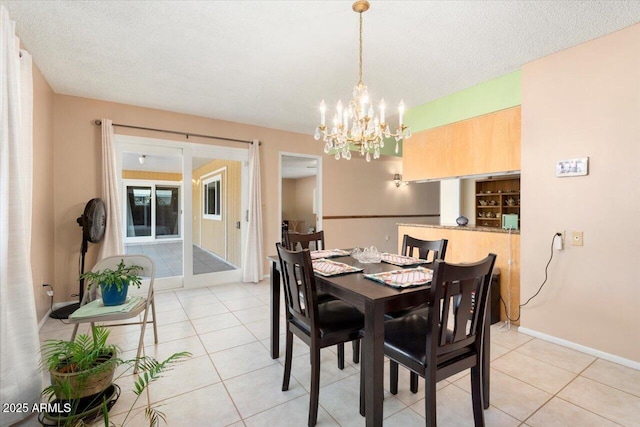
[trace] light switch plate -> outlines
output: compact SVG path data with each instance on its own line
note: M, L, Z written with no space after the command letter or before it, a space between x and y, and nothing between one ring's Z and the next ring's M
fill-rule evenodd
M571 242L572 240L572 246L583 246L583 232L579 231L573 231L572 233L572 237Z

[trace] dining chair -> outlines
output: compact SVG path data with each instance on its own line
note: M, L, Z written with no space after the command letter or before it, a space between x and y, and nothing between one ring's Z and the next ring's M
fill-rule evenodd
M314 243L313 249L318 250L326 250L323 230L312 233L307 233L303 234L295 232L287 231L285 234L285 246L288 250L297 251L299 245L301 249L310 249L310 243Z
M434 240L423 240L405 234L403 237L402 251L401 255L413 257L424 260L429 261L429 263L423 266L428 267L437 259L445 259L448 239ZM414 314L420 315L424 315L426 306L421 304L398 311L385 313L385 319L392 319ZM418 375L411 371L410 378L410 389L413 393L417 393L418 389ZM397 376L397 366L396 364L395 375ZM394 374L393 370L390 374Z
M484 426L482 383L482 347L490 344L484 341L485 316L492 274L496 258L495 254L490 253L484 260L471 264L450 264L438 259L433 264L434 272L426 316L413 314L385 322L384 353L390 359L392 374L389 388L392 394L397 394L397 365L401 364L425 379L425 398L426 426L436 426L436 383L441 380L471 367L471 380L472 402L475 427ZM365 409L361 397L361 411Z
M314 250L322 250L326 249L324 235L324 231L322 230L312 233L302 234L295 232L291 232L287 231L285 235L285 248L293 252L299 249L310 249L311 243L314 243ZM360 341L354 341L352 344L352 359L354 363L359 363L360 347ZM338 344L338 366L340 370L344 369L344 344ZM337 299L332 295L318 290L317 294L319 303Z
M432 262L438 259L445 259L448 240L444 239L432 241L418 239L406 234L403 236L402 255L414 257L416 254L419 259L426 260ZM415 253L417 249L418 254Z
M278 254L283 282L286 306L286 337L285 364L282 391L288 390L291 372L293 339L294 334L310 347L311 367L311 383L308 426L314 426L317 419L319 392L320 368L320 350L325 347L361 339L361 330L364 326L364 316L357 308L340 300L331 300L318 304L315 278L309 250L305 249L301 251L289 251L277 242L276 246Z
M448 240L444 239L432 241L418 239L405 234L403 238L402 252L401 255L413 257L417 255L418 259L425 260L431 262L421 265L430 268L435 260L440 259L444 260L445 258ZM385 316L388 319L396 318L410 314L416 310L424 308L424 304L420 304L402 310L386 313Z
M149 289L145 297L141 297L140 302L127 312L118 312L90 317L72 318L73 314L69 318L69 323L75 324L71 339L73 341L77 333L79 325L83 323L90 323L92 330L97 322L101 323L106 322L120 321L139 317L137 322L114 323L104 324L102 326L111 327L134 325L141 325L141 330L134 369L134 373L137 373L138 365L144 342L144 336L147 324L149 323L153 324L154 340L154 344L158 343L154 294L155 262L147 256L141 255L118 255L105 258L97 262L91 271L100 271L108 268L115 269L122 260L126 266L135 265L142 267L139 274L143 279L149 279ZM80 306L81 307L99 298L98 291L99 286L89 286L88 281L86 287ZM149 311L151 311L152 317L149 321Z

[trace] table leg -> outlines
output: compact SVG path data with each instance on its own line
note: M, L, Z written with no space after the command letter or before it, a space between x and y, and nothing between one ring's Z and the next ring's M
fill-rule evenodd
M490 310L486 310L484 333L482 363L481 372L481 376L483 383L483 397L484 409L488 409L490 405L490 357L491 335L491 315Z
M364 349L363 359L365 360L364 367L367 371L365 377L365 400L366 426L370 427L375 426L377 427L382 426L383 414L384 338L384 311L382 303L376 303L368 300L365 304L365 326Z
M270 269L270 284L271 288L270 292L271 312L270 314L271 318L271 344L270 346L272 359L277 359L279 356L279 330L280 308L280 274L275 261L272 261Z

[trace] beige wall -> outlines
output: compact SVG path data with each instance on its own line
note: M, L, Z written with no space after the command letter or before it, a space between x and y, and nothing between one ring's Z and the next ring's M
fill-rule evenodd
M193 242L202 248L212 252L224 259L237 266L241 265L241 230L236 228L236 222L241 221L241 171L242 165L240 161L214 160L193 171L193 199L193 215L194 219L193 230ZM213 172L219 170L222 177L222 192L223 202L222 221L203 219L203 180L217 174L209 175Z
M280 241L279 204L277 193L279 176L278 169L280 152L322 155L323 145L307 135L115 103L63 95L55 95L54 114L54 187L55 271L56 301L67 301L73 299L68 295L77 291L77 266L81 233L75 220L81 213L87 201L101 194L101 129L92 123L97 118L110 118L116 123L176 130L250 140L258 139L262 142L261 151L264 245L265 254L273 254L275 242ZM364 160L339 161L323 156L324 215L438 213L438 186L423 184L396 189L391 180L394 173L401 173L401 161L397 159L387 161L380 159L367 164ZM396 220L325 220L325 226L336 246L346 246L385 243L384 238L388 235L392 244L396 240ZM117 133L184 141L183 137L128 129L116 128ZM245 144L192 138L188 141L244 148ZM87 269L94 265L98 247L90 244L87 256ZM265 273L269 269L265 260Z
M282 216L283 220L289 219L294 217L296 210L296 202L295 193L296 183L296 179L282 179L281 187L282 201Z
M640 289L637 267L640 263L640 186L640 168L637 163L640 158L640 24L524 65L522 73L522 197L522 217L526 224L522 231L522 271L521 300L534 294L544 279L544 267L548 259L550 243L555 231L584 231L584 247L571 246L568 241L565 250L556 254L549 268L549 279L540 295L523 310L521 326L640 363L640 342L638 337ZM557 160L589 156L589 176L556 178L554 168Z
M283 220L298 221L295 231L304 233L308 232L309 228L316 226L316 216L313 212L313 194L316 187L316 176L293 179L282 179L282 216Z
M53 160L54 138L54 93L46 81L38 68L34 64L33 71L33 188L31 256L31 260L37 317L39 321L45 316L50 307L50 298L42 287L42 283L55 284L54 271L54 206L54 164Z

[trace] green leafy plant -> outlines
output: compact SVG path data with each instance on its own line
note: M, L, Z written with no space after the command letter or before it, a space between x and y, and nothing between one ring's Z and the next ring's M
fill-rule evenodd
M139 363L138 368L138 376L134 383L135 388L134 392L136 396L131 406L127 412L122 422L121 427L125 425L137 401L151 383L162 377L164 372L172 369L175 364L191 356L190 352L179 352L172 355L164 361L159 362L152 357L143 357L122 362L132 368L135 364L137 359ZM166 417L162 412L148 405L145 409L145 416L149 422L149 427L155 427L160 425L160 421L166 422ZM114 427L114 423L110 423L106 401L102 402L102 410L106 427Z
M94 272L94 271L87 272L81 275L79 279L84 279L88 281L87 288L89 289L94 285L103 285L107 289L112 286L115 286L119 293L126 284L133 285L140 288L142 283L142 280L139 274L143 269L143 267L136 265L126 265L122 259L115 270L108 268L103 270Z
M134 383L136 397L120 425L125 425L137 401L151 383L159 379L177 363L191 356L189 352L175 353L161 363L152 357L145 356L128 360L117 358L118 350L117 346L107 343L110 330L101 326L95 326L90 334L79 334L74 341L49 340L42 346L42 367L52 372L71 372L80 374L80 380L65 378L54 380L52 374L52 384L43 390L42 395L47 401L52 401L57 396L61 402L69 404L69 412L58 418L52 418L58 426L77 427L86 426L85 419L91 424L97 416L97 412L87 415L79 405L81 396L90 376L112 370L119 366L126 366L126 369L122 369L117 377L110 380L114 382L132 370L138 361L138 373ZM105 427L112 427L116 425L110 422L107 401L99 393L86 398L95 406L101 407ZM155 427L166 421L165 415L148 404L144 412L150 427Z
M79 334L74 341L52 340L46 341L42 348L42 362L45 368L51 373L52 384L43 391L44 397L54 395L73 399L80 397L91 378L113 372L120 361L117 357L118 350L117 346L107 343L109 330L103 327L94 327L91 334Z

